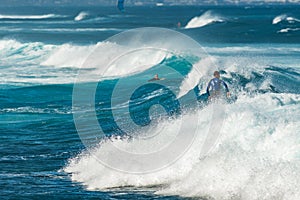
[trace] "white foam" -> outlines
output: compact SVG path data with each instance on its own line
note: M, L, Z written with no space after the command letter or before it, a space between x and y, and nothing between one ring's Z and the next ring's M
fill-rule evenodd
M300 22L300 20L296 18L292 17L288 17L285 19L291 23L298 22Z
M290 23L296 22L300 22L300 20L296 18L289 16L286 14L282 14L277 16L273 19L272 24L277 24L283 21L288 21Z
M122 29L110 28L33 28L32 31L41 32L66 32L70 33L79 32L99 32L112 31L116 32L118 31L122 31ZM20 32L28 30L29 29L19 28L14 28L0 27L1 32L2 31L9 32Z
M192 69L188 74L180 86L180 90L177 96L177 98L179 98L183 96L187 93L197 85L199 84L200 80L199 78L201 78L201 81L206 81L208 82L209 77L206 75L209 75L213 73L213 71L217 69L215 65L216 60L215 58L210 56L202 59L198 62L194 64Z
M46 45L42 43L38 42L26 43L22 43L15 40L0 40L0 56L2 63L0 64L8 66L15 63L17 60L19 65L20 64L27 64L34 63L36 64L42 60L47 54L48 53L56 47L53 45Z
M35 19L33 20L42 19L57 18L66 17L62 15L50 14L45 14L43 15L0 15L0 19L32 19L30 20Z
M299 31L300 29L300 28L285 28L280 30L277 32L282 33L286 33L292 31Z
M46 28L48 29L42 28L38 28L40 29L34 28L36 29L32 29L33 31L50 32L73 32L71 33L78 32L92 32L113 31L121 31L121 29L111 28ZM25 29L17 29L17 30L21 31ZM12 31L16 31L16 29L15 29ZM6 30L9 31L10 31L10 29Z
M261 199L272 200L277 198L282 199L296 199L299 195L299 186L300 176L298 172L300 168L299 153L299 131L300 125L299 121L300 113L300 96L296 94L260 94L251 97L246 92L241 92L236 103L227 106L225 119L217 147L207 156L199 160L200 148L204 138L200 131L188 152L176 162L170 166L159 171L148 174L135 175L113 170L102 165L97 160L94 155L100 156L107 155L114 160L123 160L117 165L129 167L136 166L125 166L127 157L118 159L121 155L115 155L111 145L130 151L138 149L148 151L159 144L167 144L177 131L178 120L160 122L157 127L152 127L151 134L155 136L149 142L141 141L137 138L130 140L116 138L103 142L99 147L94 149L89 153L85 152L70 160L69 164L65 167L65 171L72 174L72 180L83 183L89 190L104 190L108 188L125 186L144 187L156 185L156 193L160 195L177 195L191 197L202 197L218 199ZM230 76L230 71L240 74L249 79L253 71L262 73L265 69L266 64L263 58L261 63L256 57L239 57L220 60L211 59L217 63L219 68L224 69L229 73L225 76ZM198 120L197 116L201 116L200 121L202 131L210 125L208 107L195 113L186 113L183 117L183 121L188 127L193 125ZM181 95L190 89L197 81L196 71L192 70L180 87ZM204 59L198 63L194 64L194 68L198 66L203 69L203 74L210 74L210 59ZM254 90L268 88L269 83L267 78L260 86L249 85L245 86ZM162 160L150 160L154 163L158 163ZM184 133L189 134L189 130L185 128ZM227 51L231 49L221 49L219 51ZM160 130L164 130L162 135Z
M23 43L15 40L0 40L0 50L1 66L4 66L3 71L3 76L0 76L1 83L14 82L19 82L23 83L31 81L34 83L59 83L70 82L74 79L70 79L79 68L93 68L98 70L87 72L85 81L89 81L93 80L91 75L95 75L99 78L101 73L103 77L102 69L106 69L106 65L124 53L130 51L129 47L107 42L100 42L96 44L86 45L65 44L59 45L46 44L38 42ZM282 58L277 60L272 57L261 57L261 55L275 54L294 55L300 52L300 48L296 45L282 47L278 46L255 46L211 47L206 47L207 52L215 57L213 58L200 60L199 63L194 63L194 67L180 87L180 92L179 96L183 95L196 84L200 73L205 76L212 74L212 68L215 64L208 63L212 61L216 63L216 67L228 71L239 72L244 75L251 74L252 71L263 70L265 66L270 65L292 67L297 67L297 60L291 59L283 62ZM116 69L116 65L111 67L105 74L107 77L114 76L124 76L133 73L140 72L149 68L149 65L154 65L159 63L167 56L165 53L146 50L139 52L132 57L123 56L122 61L117 65L123 65L122 70ZM72 68L73 72L65 73L62 68ZM230 56L236 52L240 52L239 56ZM47 74L53 78L42 78L42 75L47 76ZM32 76L32 78L22 78L22 76ZM125 65L131 66L130 71ZM94 53L94 58L88 58ZM20 70L21 65L24 69ZM146 56L145 52L150 54ZM144 66L137 67L140 64ZM18 65L14 65L17 61ZM136 50L136 47L131 48Z
M272 24L277 24L283 20L286 19L287 15L286 14L282 14L282 15L277 16L273 19Z
M76 158L71 159L64 171L72 174L71 180L81 182L91 190L103 190L110 187L133 186L150 186L157 185L158 195L177 195L191 197L203 197L217 199L264 199L268 200L279 199L298 199L300 189L298 184L300 180L299 139L300 96L292 94L261 94L251 98L246 95L241 95L236 103L227 106L225 119L218 142L218 146L206 157L199 160L199 154L201 143L203 139L200 133L187 153L175 163L167 168L150 174L141 174L137 175L120 172L105 167L98 162L93 155L99 153L103 154L107 153L112 157L117 157L105 143L90 153L83 153ZM155 143L169 143L168 137L177 130L173 123L163 123L159 125L164 127L164 135L159 134L148 143L142 143L138 140L129 141L118 138L106 142L113 143L119 147L131 149L138 145L144 145L145 150ZM200 131L210 124L204 121L208 118L206 109L197 111L199 115L204 117L200 119L202 126ZM184 123L191 124L195 123L197 115L190 113L187 117L195 120L184 120ZM153 160L154 163L159 161Z
M214 14L210 11L207 11L200 16L195 17L190 20L185 27L187 29L193 28L197 28L205 26L212 23L219 22L223 22L226 20L224 19L218 15Z
M166 56L167 58L167 53L164 51L160 51L156 49L143 49L139 51L134 51L131 53L127 53L122 56L116 57L116 60L110 65L108 69L104 74L104 76L123 76L140 72L144 71L156 65L162 61Z
M58 46L49 54L47 59L41 63L41 65L57 67L77 67L77 68L81 67L83 63L95 48L96 48L98 47L96 46L101 44L99 43L95 45L80 46L80 45L65 44Z
M124 55L121 60L111 64L107 70L108 65L113 60L118 58L126 52L130 51L129 47L123 46L108 42L100 42L96 44L86 45L63 44L61 45L47 45L39 42L27 43L22 43L15 40L0 40L0 50L1 66L5 66L6 68L5 76L0 76L0 82L3 83L13 82L26 83L26 82L47 84L48 83L69 83L74 81L76 72L80 69L93 69L82 73L86 73L82 81L87 81L99 80L100 77L125 76L129 74L140 72L145 70L161 62L165 58L166 53L162 51L148 50L138 51L133 55ZM71 68L69 74L64 72L63 68ZM25 66L27 70L19 70L19 66ZM52 78L44 78L41 76L47 76ZM18 66L14 66L16 62L18 62ZM21 71L18 74L14 71Z
M0 55L2 71L3 72L0 76L0 83L3 84L10 84L10 83L23 85L30 84L47 84L70 83L74 82L76 74L76 69L69 69L67 74L65 70L61 70L59 64L56 69L51 65L44 65L42 64L52 56L50 55L58 50L62 46L58 45L54 45L46 44L38 42L26 43L22 43L15 40L0 40ZM64 57L58 56L56 59L62 59ZM58 60L57 65L61 62Z
M80 21L84 19L89 16L89 13L84 11L82 11L73 19L76 21Z
M240 99L238 103L229 108L228 116L223 127L223 133L219 148L208 157L203 160L193 169L189 175L177 183L172 183L168 189L159 191L162 194L177 194L185 196L208 196L218 199L230 199L234 198L245 199L295 199L299 194L299 186L296 182L300 180L300 175L295 172L299 170L299 152L297 149L299 143L296 138L299 137L299 133L294 132L299 128L299 123L296 119L299 115L299 104L293 106L289 105L291 99L295 100L299 102L299 95L282 95L267 94L249 98L245 97ZM284 102L285 106L278 108L278 102L277 98ZM285 114L296 111L291 119ZM238 121L239 125L235 126ZM288 124L285 120L289 120Z

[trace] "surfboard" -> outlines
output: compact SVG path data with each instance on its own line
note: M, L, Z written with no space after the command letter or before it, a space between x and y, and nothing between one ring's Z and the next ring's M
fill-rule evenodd
M165 78L153 79L155 78L148 80L148 82L158 81L165 80Z

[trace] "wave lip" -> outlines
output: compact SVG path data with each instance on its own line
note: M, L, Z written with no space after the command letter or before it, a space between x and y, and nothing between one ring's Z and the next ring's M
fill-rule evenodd
M286 14L282 14L277 16L273 19L272 24L277 24L282 22L285 21L290 22L288 23L300 22L300 20L296 18L289 16Z
M285 33L293 31L299 31L300 29L300 28L283 28L285 29L281 29L281 30L277 32L280 33Z
M44 19L55 18L66 17L62 15L52 14L45 14L43 15L0 15L0 19L19 19L24 20L29 19L33 20L32 19L38 20L36 19Z
M74 19L75 21L79 21L83 20L90 15L88 14L90 13L83 11L81 11Z
M205 26L209 24L215 23L218 22L223 22L226 20L224 19L218 15L212 13L212 11L207 11L200 16L195 17L190 20L185 27L185 29L197 28Z

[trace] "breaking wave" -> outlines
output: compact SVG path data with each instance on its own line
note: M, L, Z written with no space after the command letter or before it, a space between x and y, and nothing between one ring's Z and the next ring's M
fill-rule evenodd
M45 14L43 15L0 15L0 19L8 19L25 20L34 20L45 19L56 18L60 18L67 17L63 15L51 14Z
M80 12L74 19L76 21L80 21L86 19L89 15L89 13L84 11Z
M235 60L231 58L219 64L223 79L229 83L231 91L238 96L237 102L226 106L226 113L217 145L206 157L199 157L199 149L204 139L201 131L209 127L209 113L210 106L183 113L181 120L188 125L181 133L190 134L189 127L200 117L200 129L192 145L184 155L172 165L160 171L153 172L149 174L130 174L113 170L100 164L93 155L102 154L108 154L117 161L118 156L109 148L111 144L130 150L137 147L147 150L151 149L157 144L168 143L174 132L178 131L179 119L158 120L151 128L151 142L141 142L138 137L129 139L116 136L108 140L102 141L100 145L92 149L85 151L70 159L64 170L71 174L72 181L81 183L91 190L104 190L115 187L135 187L155 188L156 194L221 199L289 199L295 199L299 196L300 168L299 134L300 100L299 92L300 76L299 70L286 67L265 65L257 63L257 59L251 55L248 64L240 58ZM64 44L60 45L46 44L37 42L31 43L24 43L14 40L0 40L0 54L2 74L0 78L1 84L32 83L44 84L73 82L78 72L78 68L83 67L93 75L93 64L101 63L102 58L95 58L95 63L86 66L82 66L86 58L96 49L102 53L114 52L117 56L129 48L106 42L88 45ZM134 65L137 61L144 63L154 63L170 62L178 64L178 69L188 71L186 78L182 83L179 93L184 97L186 92L197 79L194 75L193 69L183 69L184 65L163 54L159 53L155 56L140 55L140 60L132 61L124 64ZM69 106L56 109L48 109L23 106L1 109L1 113L17 112L22 114L31 113L55 113L72 114ZM294 47L275 48L233 47L237 51L254 52L258 54L284 51L290 53L298 54L300 48ZM210 47L207 51L219 54L233 53L232 47L224 48ZM111 76L130 76L129 70L122 71L113 68L106 75ZM58 90L54 85L51 90L39 87L39 91L44 93ZM194 65L209 65L205 60L201 60ZM25 101L32 102L31 96L24 95ZM147 68L141 68L136 71L142 75ZM200 85L200 90L204 90L206 79ZM21 88L20 90L30 91L30 88ZM17 95L13 89L10 95ZM159 160L152 160L153 164ZM234 62L240 59L240 63ZM86 81L90 80L88 76ZM71 85L68 90L72 89Z
M281 33L285 33L289 32L298 31L300 30L300 28L283 28L285 29L281 29L281 30L277 32Z
M138 137L128 138L115 135L109 139L101 141L99 145L84 151L70 160L63 171L71 174L72 181L81 183L86 186L88 190L104 190L115 188L125 187L129 190L137 188L154 188L156 194L163 195L177 195L185 197L197 197L207 199L222 199L226 200L235 199L264 199L268 200L279 199L295 199L300 195L299 188L300 175L296 172L300 170L299 132L300 102L299 90L300 76L299 70L270 66L266 66L251 62L242 61L244 67L238 66L232 58L226 63L222 63L222 76L230 85L231 91L239 96L235 103L227 105L225 109L225 115L221 130L221 135L215 147L207 156L201 157L199 152L205 138L202 130L207 130L209 126L210 112L212 105L183 113L180 118L158 120L155 124L151 125L147 133L151 135L150 139L146 142ZM155 146L159 144L168 144L176 132L181 131L188 137L191 133L188 127L192 127L197 120L200 125L193 143L184 155L171 165L158 171L142 174L134 174L118 171L103 165L96 158L101 155L109 155L110 159L121 162L115 164L119 166L127 165L123 161L132 157L120 157L112 146L128 151L139 149L143 151L155 150ZM187 82L193 83L195 78L191 69L187 76ZM187 125L184 130L178 127L181 121ZM194 65L207 65L207 61L203 60ZM147 162L155 164L162 161L151 159ZM186 88L183 83L180 90L187 90L193 88ZM200 86L200 91L204 90L204 82Z
M218 22L224 22L225 20L224 18L220 17L221 16L215 14L211 11L207 11L200 16L195 17L190 20L185 27L187 29L193 28L197 28L205 26L209 24L215 23Z
M299 185L300 177L298 171L300 170L299 133L300 102L299 89L295 88L299 81L299 73L291 71L289 75L277 68L269 67L262 74L255 70L248 74L249 79L245 77L241 71L226 71L224 78L232 83L231 87L238 88L238 100L233 104L226 105L226 113L217 145L206 157L200 157L199 153L204 137L201 130L206 130L210 123L208 123L210 106L183 114L182 118L169 121L161 120L151 127L151 139L145 143L138 138L129 139L115 136L109 140L104 140L96 147L83 152L74 158L70 159L64 170L71 174L72 181L79 182L86 186L88 190L104 190L117 187L147 187L155 188L156 194L163 195L178 195L186 197L197 197L211 199L265 199L269 200L276 199L295 199L299 194ZM118 171L104 166L96 159L97 155L110 155L111 159L118 160L119 155L114 153L111 145L130 151L136 148L142 148L146 151L158 144L167 144L177 131L181 119L188 127L193 125L195 121L200 120L200 126L196 137L192 145L184 155L172 165L159 171L137 175ZM294 87L295 90L285 91L284 87ZM283 87L277 80L284 82L289 85ZM188 135L190 130L184 128L183 132ZM150 160L154 164L161 161L157 160ZM125 164L120 161L119 166ZM287 79L296 79L294 82Z
M278 16L277 16L273 19L272 24L277 24L282 22L285 21L290 22L288 23L300 22L300 20L296 18L289 16L286 14L282 14Z

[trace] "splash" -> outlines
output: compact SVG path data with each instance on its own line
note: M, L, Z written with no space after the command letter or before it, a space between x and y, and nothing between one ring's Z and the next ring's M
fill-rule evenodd
M206 11L206 12L201 15L202 16L195 17L189 21L187 25L184 27L187 29L193 28L197 28L205 26L209 24L215 23L218 22L223 22L226 20L221 17L215 14L211 11Z
M286 14L282 14L277 16L273 19L272 24L277 24L282 22L285 21L290 22L288 23L300 22L300 20L296 18L289 16Z
M300 176L298 172L300 168L299 134L300 100L298 85L299 85L299 73L295 70L278 68L264 65L260 63L253 62L253 58L246 60L229 58L224 63L219 63L225 73L222 77L227 79L231 84L231 88L238 96L238 100L233 104L226 105L226 112L221 131L221 135L215 148L206 156L200 156L200 152L205 136L201 130L206 130L210 126L211 112L211 105L200 109L195 109L183 113L180 119L161 120L151 126L143 135L150 135L152 139L146 142L143 138L135 137L129 139L116 136L108 140L104 140L96 147L88 150L71 159L65 168L65 172L70 173L72 181L81 183L91 190L104 190L116 187L130 186L134 188L138 187L155 188L156 193L160 195L177 195L185 197L197 197L211 199L264 199L268 200L279 199L296 199L299 195L299 186ZM185 154L169 166L154 172L136 175L114 170L99 163L98 156L106 155L108 159L121 162L114 164L118 166L133 167L127 166L126 158L130 161L131 157L123 157L115 152L112 146L129 151L141 150L147 152L155 149L160 144L168 144L178 130L178 125L180 120L186 124L186 128L180 131L188 136L191 132L188 127L192 127L196 120L200 120L200 126L192 145ZM186 91L191 89L185 85L193 85L197 79L194 75L194 70L197 66L210 65L204 58L201 62L196 62L180 87L180 95L184 96ZM150 167L162 161L161 160L147 160ZM250 49L259 52L263 49L246 47L245 50ZM209 73L210 68L204 67L203 73ZM231 50L224 48L218 50L223 53ZM137 160L137 167L142 164ZM212 47L209 51L216 51ZM241 46L236 49L243 49Z
M86 19L89 15L89 13L84 11L80 12L74 19L76 21L80 21Z
M300 164L299 155L299 132L300 124L297 120L300 116L299 110L300 100L299 95L291 94L275 94L268 93L256 95L251 99L247 94L241 95L236 103L227 107L226 117L223 125L221 137L216 148L206 157L199 158L199 148L203 141L203 136L200 132L188 152L180 159L168 168L149 174L136 175L119 172L101 165L93 155L102 154L108 154L113 157L117 157L110 148L109 142L120 148L131 150L138 148L150 149L158 143L168 143L170 138L176 129L177 121L161 122L158 126L151 129L153 137L149 143L138 139L130 140L115 138L109 141L105 141L98 147L92 150L90 154L85 152L70 160L69 164L65 167L65 171L72 174L72 181L81 182L90 190L103 190L109 188L126 186L143 187L156 186L159 195L177 195L191 197L202 197L218 199L230 199L234 198L243 199L295 199L299 194L299 185L300 177L298 173ZM202 128L208 126L207 108L196 112L201 116ZM185 123L193 123L197 115L192 112L185 115ZM190 130L183 130L188 135ZM240 126L235 126L238 120ZM159 160L152 160L154 164ZM292 112L293 116L286 114ZM158 134L163 130L163 134Z

